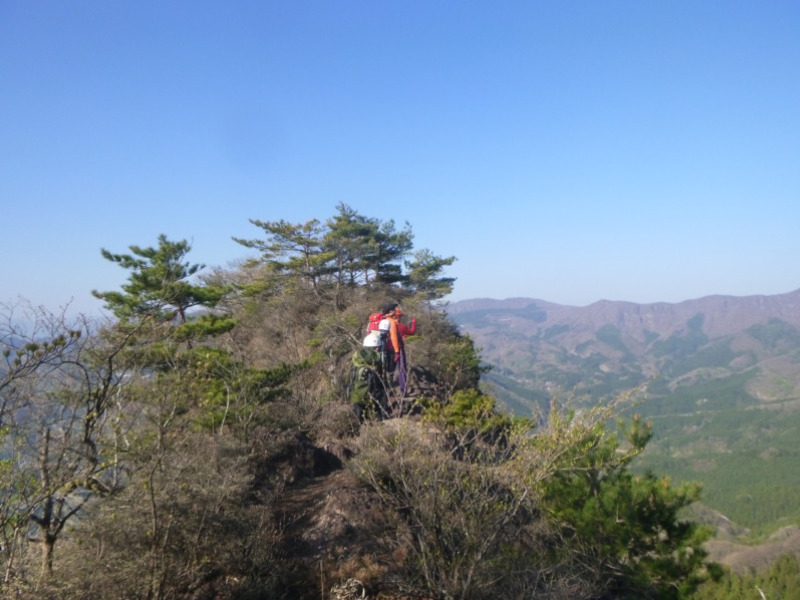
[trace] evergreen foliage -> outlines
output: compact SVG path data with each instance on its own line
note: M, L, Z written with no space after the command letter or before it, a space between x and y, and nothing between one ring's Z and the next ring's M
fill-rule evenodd
M114 254L104 249L101 251L104 258L130 271L128 283L122 285L122 291L92 292L96 297L106 302L106 306L121 320L125 321L150 317L160 321L167 322L177 319L182 325L188 321L190 309L197 306L213 308L221 299L226 290L216 286L191 284L188 280L205 266L183 261L191 248L187 241L172 242L163 234L158 237L158 246L144 248L134 245L130 246L131 254Z
M800 557L790 553L781 557L767 569L752 573L739 573L728 571L716 580L711 580L705 583L691 596L692 600L737 600L760 599L800 600Z
M420 294L428 300L437 300L450 294L453 290L455 278L441 276L444 268L452 265L457 259L453 256L445 258L434 255L430 250L420 250L414 254L413 260L405 262L407 273L407 283L412 292Z
M580 445L563 456L569 466L560 469L544 482L545 502L571 543L569 551L579 554L583 563L592 567L598 580L607 582L604 596L612 598L682 598L702 581L700 570L706 556L700 545L710 536L710 532L679 518L679 512L699 498L699 486L688 484L673 487L668 478L658 478L651 472L636 476L629 469L630 461L642 451L652 435L651 427L636 414L629 422L620 424L620 431L629 448L622 452L619 437L611 435L598 423Z
M233 238L238 243L246 247L258 250L262 254L259 262L264 264L269 270L282 276L286 280L279 290L291 292L297 282L306 282L317 294L320 281L326 263L333 258L332 253L322 251L321 247L322 243L321 236L323 229L319 221L315 219L302 224L291 224L283 220L271 222L251 219L252 224L262 229L267 235L266 240Z

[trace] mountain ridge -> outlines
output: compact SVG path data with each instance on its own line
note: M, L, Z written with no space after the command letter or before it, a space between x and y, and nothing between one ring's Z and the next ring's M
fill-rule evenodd
M474 311L520 309L529 307L533 304L542 309L552 311L556 314L580 321L604 316L605 321L610 320L607 313L616 312L616 320L623 320L632 313L638 315L647 314L662 318L670 316L677 317L691 311L706 311L711 309L744 317L756 315L754 322L759 321L757 317L766 311L795 325L800 326L800 289L781 294L737 296L715 294L673 303L666 302L638 303L622 300L610 300L602 299L584 306L564 305L536 298L516 297L504 299L482 298L466 299L452 303L447 308L448 314L459 315Z
M716 295L674 303L637 304L632 302L600 300L584 307L572 307L530 298L464 300L450 305L447 310L456 323L475 340L485 361L513 379L543 389L557 385L565 389L582 389L589 381L594 388L599 381L613 388L613 373L620 375L617 390L639 384L655 376L681 377L701 367L706 377L715 368L738 374L756 365L769 363L767 381L800 374L800 364L791 359L800 349L800 294L799 290L774 296L756 295L743 297ZM768 394L763 390L754 390L755 395L778 399L774 393ZM795 385L790 396L800 395L800 385Z

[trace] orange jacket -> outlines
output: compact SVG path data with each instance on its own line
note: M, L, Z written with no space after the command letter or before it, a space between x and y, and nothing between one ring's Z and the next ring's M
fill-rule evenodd
M386 316L386 318L390 324L389 333L389 337L391 341L394 351L399 354L402 347L402 336L398 330L398 323L397 319L393 316Z

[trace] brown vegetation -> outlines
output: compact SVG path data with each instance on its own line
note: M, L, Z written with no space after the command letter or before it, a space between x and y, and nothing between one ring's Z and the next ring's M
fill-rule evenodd
M440 270L452 262L424 251L400 264L411 248L411 232L361 216L344 205L325 225L254 222L268 237L243 243L262 252L262 258L194 284L186 279L200 268L184 261L189 246L160 237L158 248L131 247L132 255L103 254L132 272L122 292L97 292L117 318L98 327L75 328L57 318L36 341L9 320L1 335L7 351L0 387L4 443L10 458L2 462L1 519L4 596L20 600L117 598L123 600L350 600L355 597L429 600L673 598L693 589L704 576L703 530L676 517L697 495L693 486L674 487L652 475L634 477L627 468L651 437L649 426L636 417L616 432L605 428L628 398L575 413L552 402L545 423L504 415L478 385L484 369L472 340L460 332L436 302L453 287ZM391 300L419 319L418 333L406 340L411 382L405 395L391 375L381 371L391 415L358 418L350 403L351 357L360 346L368 315Z

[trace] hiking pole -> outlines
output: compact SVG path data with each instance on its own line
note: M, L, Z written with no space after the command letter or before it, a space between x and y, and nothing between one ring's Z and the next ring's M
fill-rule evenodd
M373 399L378 406L379 410L383 417L388 419L393 417L389 409L390 386L386 384L389 374L385 372L378 378L381 386L383 401L377 398Z
M408 352L405 347L402 352L404 353L398 368L403 370L404 372L405 389L401 391L401 394L398 401L398 405L401 417L406 414L406 405L407 393L410 387L410 377L412 373L410 362L408 359Z

